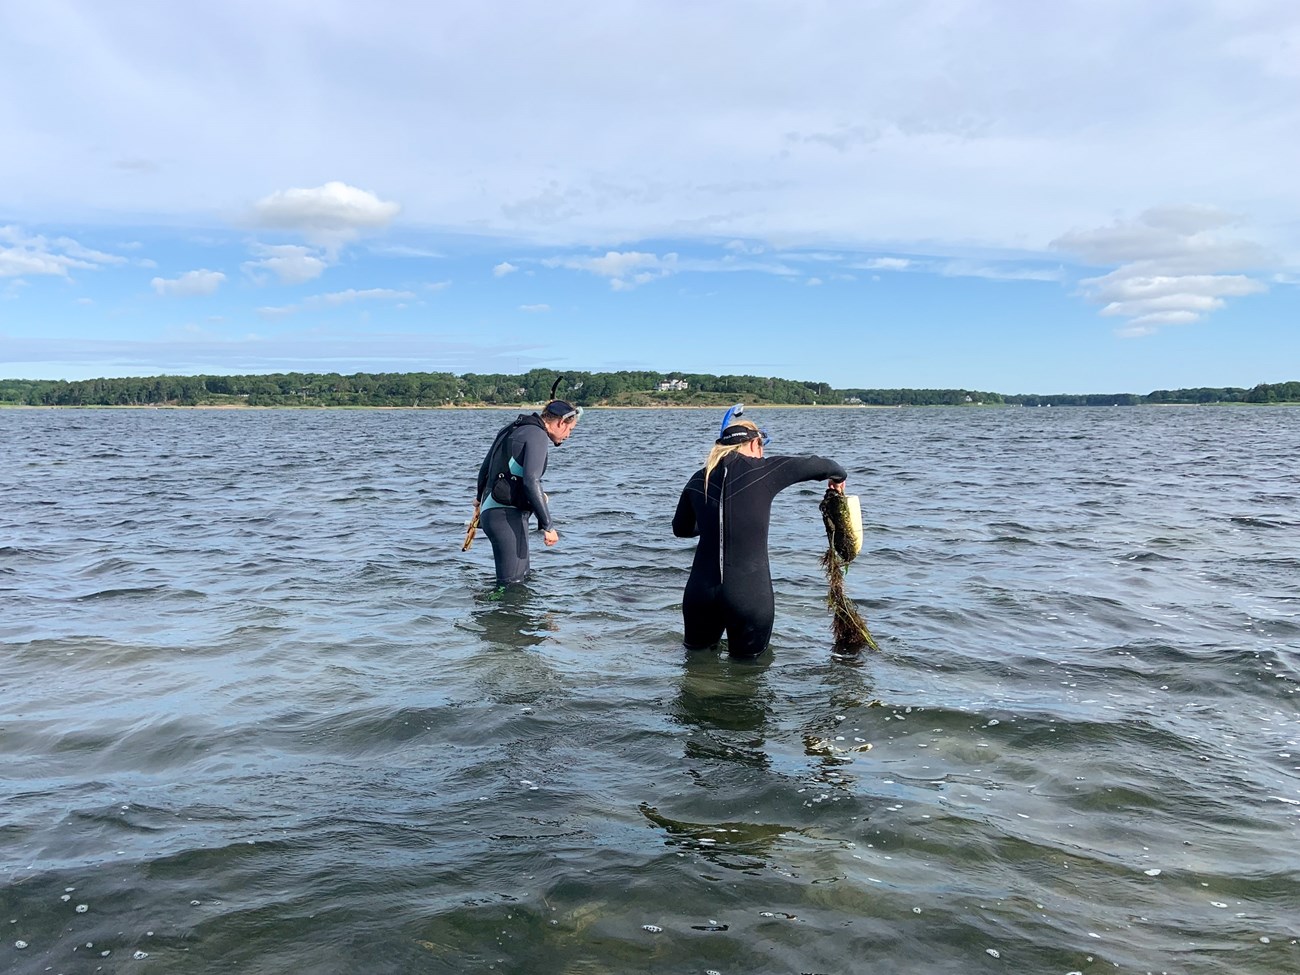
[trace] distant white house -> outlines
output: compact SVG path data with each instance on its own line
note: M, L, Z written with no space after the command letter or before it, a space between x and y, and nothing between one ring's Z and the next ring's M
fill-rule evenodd
M659 382L656 387L658 391L684 391L688 389L689 385L688 381L680 379L673 379Z

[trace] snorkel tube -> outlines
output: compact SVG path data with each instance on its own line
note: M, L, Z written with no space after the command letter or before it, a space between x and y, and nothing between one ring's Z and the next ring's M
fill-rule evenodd
M541 411L542 417L562 421L573 420L576 424L576 419L582 415L583 408L565 400L559 400L555 398L559 386L564 377L561 375L556 377L551 387L550 400Z
M744 411L744 404L736 403L725 414L720 427L719 437L715 443L732 445L742 443L746 440L761 438L763 447L771 441L766 429L759 429L756 436L751 432L737 440L733 439L739 434L746 434L746 428L739 428L733 432L729 440L727 431L733 420L742 416Z
M727 410L721 423L719 433L719 439L723 436L727 427L729 426L733 418L743 415L744 409L743 403L737 403Z

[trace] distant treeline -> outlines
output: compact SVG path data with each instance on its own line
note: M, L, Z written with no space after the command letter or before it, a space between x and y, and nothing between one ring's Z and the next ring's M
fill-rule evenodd
M79 381L0 380L0 403L39 406L194 406L211 405L288 406L421 407L536 404L547 401L554 381L561 380L557 395L583 406L719 405L740 401L754 404L911 406L954 405L1093 406L1163 404L1300 402L1300 382L1258 385L1252 388L1207 388L1159 390L1143 395L1128 393L1092 394L1015 395L960 389L836 389L827 384L770 377L625 371L609 373L565 372L536 369L523 374L379 373L336 374L300 373L233 376L162 376L143 378L109 378Z

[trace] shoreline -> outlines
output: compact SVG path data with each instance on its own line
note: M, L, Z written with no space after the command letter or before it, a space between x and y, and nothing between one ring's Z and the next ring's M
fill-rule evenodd
M397 406L314 404L292 405L288 404L254 405L237 403L219 404L48 404L0 403L0 410L210 410L214 411L275 410L304 411L336 410L341 411L444 411L471 410L538 411L547 404L441 404L434 406ZM748 409L844 410L949 409L1060 409L1162 408L1300 406L1300 402L1288 401L1257 403L1234 401L1201 402L1167 402L1100 405L1074 404L1052 406L1052 404L1030 405L1013 403L921 404L800 404L756 403L746 404ZM584 407L584 411L623 410L725 410L729 404L603 404Z
M250 410L341 410L420 411L485 410L536 411L545 407L546 403L526 404L478 404L419 406L323 405L176 404L61 404L39 405L15 403L0 403L0 409L43 410L193 410L197 409L227 411ZM896 409L908 407L908 404L887 405L867 404L747 404L748 409ZM605 410L675 409L708 410L726 409L729 404L668 404L616 405L602 404L584 407L584 411ZM971 403L959 408L972 408ZM1006 404L986 404L999 407Z

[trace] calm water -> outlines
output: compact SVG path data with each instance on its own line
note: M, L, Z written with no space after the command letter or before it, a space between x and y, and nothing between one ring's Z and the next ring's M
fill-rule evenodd
M1300 408L1202 408L754 411L775 436L770 452L822 452L843 462L862 501L869 536L847 583L883 649L854 663L831 659L817 485L794 487L776 501L771 538L778 615L771 652L752 665L680 650L678 607L692 548L668 529L679 490L715 435L714 411L589 411L570 442L553 452L547 482L562 538L555 550L537 545L528 590L493 604L487 539L459 552L478 462L493 432L513 414L498 412L0 411L0 970L15 972L452 973L1284 973L1300 971Z

